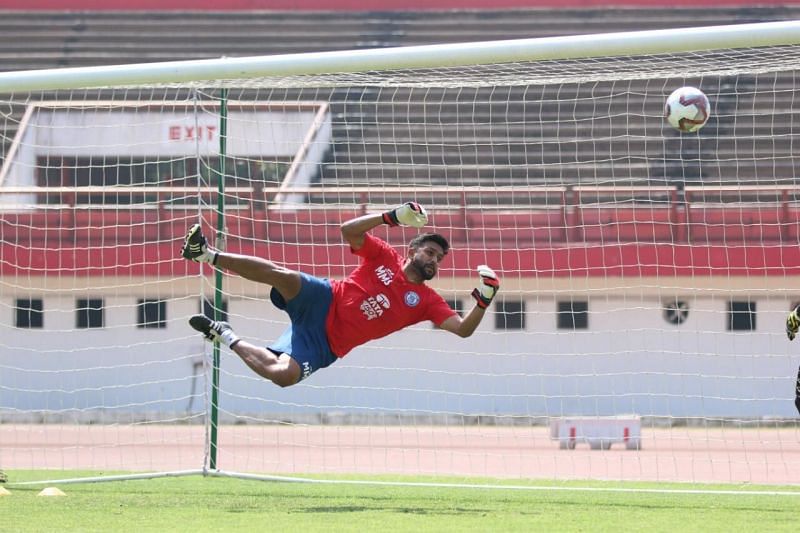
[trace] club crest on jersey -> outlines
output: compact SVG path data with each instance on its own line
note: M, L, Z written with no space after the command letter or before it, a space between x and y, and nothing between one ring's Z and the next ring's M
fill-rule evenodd
M407 306L414 307L418 305L420 301L420 296L414 291L407 291L404 296L404 300Z

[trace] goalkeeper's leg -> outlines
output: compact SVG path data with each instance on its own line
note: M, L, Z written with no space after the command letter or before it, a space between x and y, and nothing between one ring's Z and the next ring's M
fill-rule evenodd
M197 262L206 262L235 273L249 280L270 285L276 289L287 302L299 293L301 286L301 277L299 272L285 268L265 259L218 251L209 246L202 232L200 224L194 224L187 232L180 254L185 258Z
M287 302L298 295L301 287L301 276L299 272L283 267L263 258L219 252L216 265L239 275L249 280L270 285L278 290Z
M287 387L295 384L300 380L301 370L297 362L292 358L285 354L278 355L265 348L241 341L232 349L254 372L281 387Z
M227 346L243 360L254 372L280 386L284 387L296 384L300 380L301 370L299 364L287 354L277 354L265 348L251 344L239 338L227 322L214 321L204 315L195 315L188 321L195 330L201 332L208 341L218 341Z

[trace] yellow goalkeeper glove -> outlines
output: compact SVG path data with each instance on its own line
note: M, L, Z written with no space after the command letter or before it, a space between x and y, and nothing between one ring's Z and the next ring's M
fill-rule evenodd
M786 319L786 332L789 340L793 340L796 336L800 327L800 306L793 309L788 315Z

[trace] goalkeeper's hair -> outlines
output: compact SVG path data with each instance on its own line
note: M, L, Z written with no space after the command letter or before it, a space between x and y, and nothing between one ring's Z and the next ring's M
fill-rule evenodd
M429 241L431 241L437 244L442 248L445 255L448 253L450 245L445 237L437 233L424 233L417 236L409 242L409 246L412 248L417 249Z

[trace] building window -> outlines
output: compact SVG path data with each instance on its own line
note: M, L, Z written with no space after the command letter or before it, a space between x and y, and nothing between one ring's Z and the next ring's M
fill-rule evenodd
M215 308L213 302L209 300L204 298L202 304L202 313L207 317L213 320L217 320L214 315ZM220 314L219 321L227 321L228 317L228 301L223 299L221 303Z
M17 299L15 306L15 327L20 328L43 328L43 303L42 299Z
M689 313L689 306L687 302L678 299L664 303L664 320L670 324L677 325L683 324L687 320Z
M139 299L137 309L137 327L147 329L161 329L166 328L166 301L162 300L146 299Z
M507 330L525 330L525 305L524 301L512 300L495 300L496 304L495 315L495 328Z
M728 331L752 331L756 329L756 306L755 302L743 301L729 301L728 322Z
M102 299L78 299L76 306L76 327L80 329L95 328L102 328L104 325L104 311Z
M557 328L574 330L581 329L588 329L588 301L558 301L557 320Z

